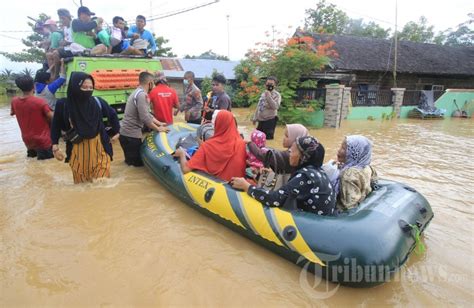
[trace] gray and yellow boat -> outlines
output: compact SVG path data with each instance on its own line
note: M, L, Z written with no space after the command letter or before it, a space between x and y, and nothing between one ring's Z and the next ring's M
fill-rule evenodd
M414 189L403 184L386 180L380 180L378 186L355 210L336 217L321 216L284 207L276 208L266 207L243 192L235 190L225 182L200 171L183 174L178 163L171 155L180 139L196 132L197 126L180 123L169 126L170 133L151 133L143 143L141 154L145 165L163 186L187 204L226 226L240 233L304 268L330 281L356 287L365 287L377 285L390 280L391 276L406 262L411 252L419 245L419 237L434 216L432 210L426 199Z

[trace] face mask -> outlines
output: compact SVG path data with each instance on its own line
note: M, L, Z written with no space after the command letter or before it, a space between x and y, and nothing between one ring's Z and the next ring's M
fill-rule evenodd
M184 79L183 82L184 86L188 86L189 85L189 81L186 79Z
M266 85L266 87L268 91L272 91L274 88L274 86L272 85Z
M84 101L89 99L90 98L91 98L93 91L87 90L80 90L78 94L80 100L84 100Z

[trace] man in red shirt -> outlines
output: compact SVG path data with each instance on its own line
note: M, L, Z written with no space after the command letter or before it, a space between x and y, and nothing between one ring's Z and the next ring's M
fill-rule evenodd
M179 104L178 97L176 92L173 88L169 87L165 76L163 72L158 72L155 77L155 81L156 85L150 93L149 96L151 103L154 115L157 120L169 124L173 124L173 108L175 109L174 114L175 116L179 110Z
M13 98L11 104L11 115L16 116L22 135L23 142L27 148L27 157L37 157L38 160L47 159L54 157L51 148L50 127L49 125L52 119L53 113L45 100L34 96L34 82L32 78L28 76L21 76L15 79L16 86L23 92L22 96Z

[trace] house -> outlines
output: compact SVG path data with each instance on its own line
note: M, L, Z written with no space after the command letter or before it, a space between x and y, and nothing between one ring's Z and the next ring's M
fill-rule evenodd
M391 104L390 88L394 87L405 88L404 105L417 105L420 90L435 90L435 97L442 95L444 89L474 89L474 47L455 47L406 41L399 41L397 47L397 81L395 86L393 75L395 49L394 40L350 36L319 34L297 31L294 37L310 36L314 38L316 43L334 42L333 49L337 52L338 56L331 59L330 65L326 67L324 71L313 74L311 78L317 79L320 87L332 83L337 83L352 87L353 91L353 104L387 105Z
M235 80L234 68L240 63L237 61L212 60L206 59L190 59L168 58L159 58L165 74L169 83L178 93L181 99L183 95L183 79L185 71L194 71L196 84L199 86L203 79L207 77L210 78L215 70L216 71L224 75L231 85Z

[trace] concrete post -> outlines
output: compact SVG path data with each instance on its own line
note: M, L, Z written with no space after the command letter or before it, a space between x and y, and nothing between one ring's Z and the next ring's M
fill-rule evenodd
M340 126L342 109L342 104L344 92L344 85L340 85L336 84L337 85L326 85L326 97L324 115L324 126L326 127L339 128Z
M397 116L398 119L400 116L401 108L403 101L404 93L406 89L404 88L391 88L391 90L393 94L393 110Z
M351 87L344 87L343 95L342 108L342 112L341 119L346 119L348 115L350 102L351 102Z

